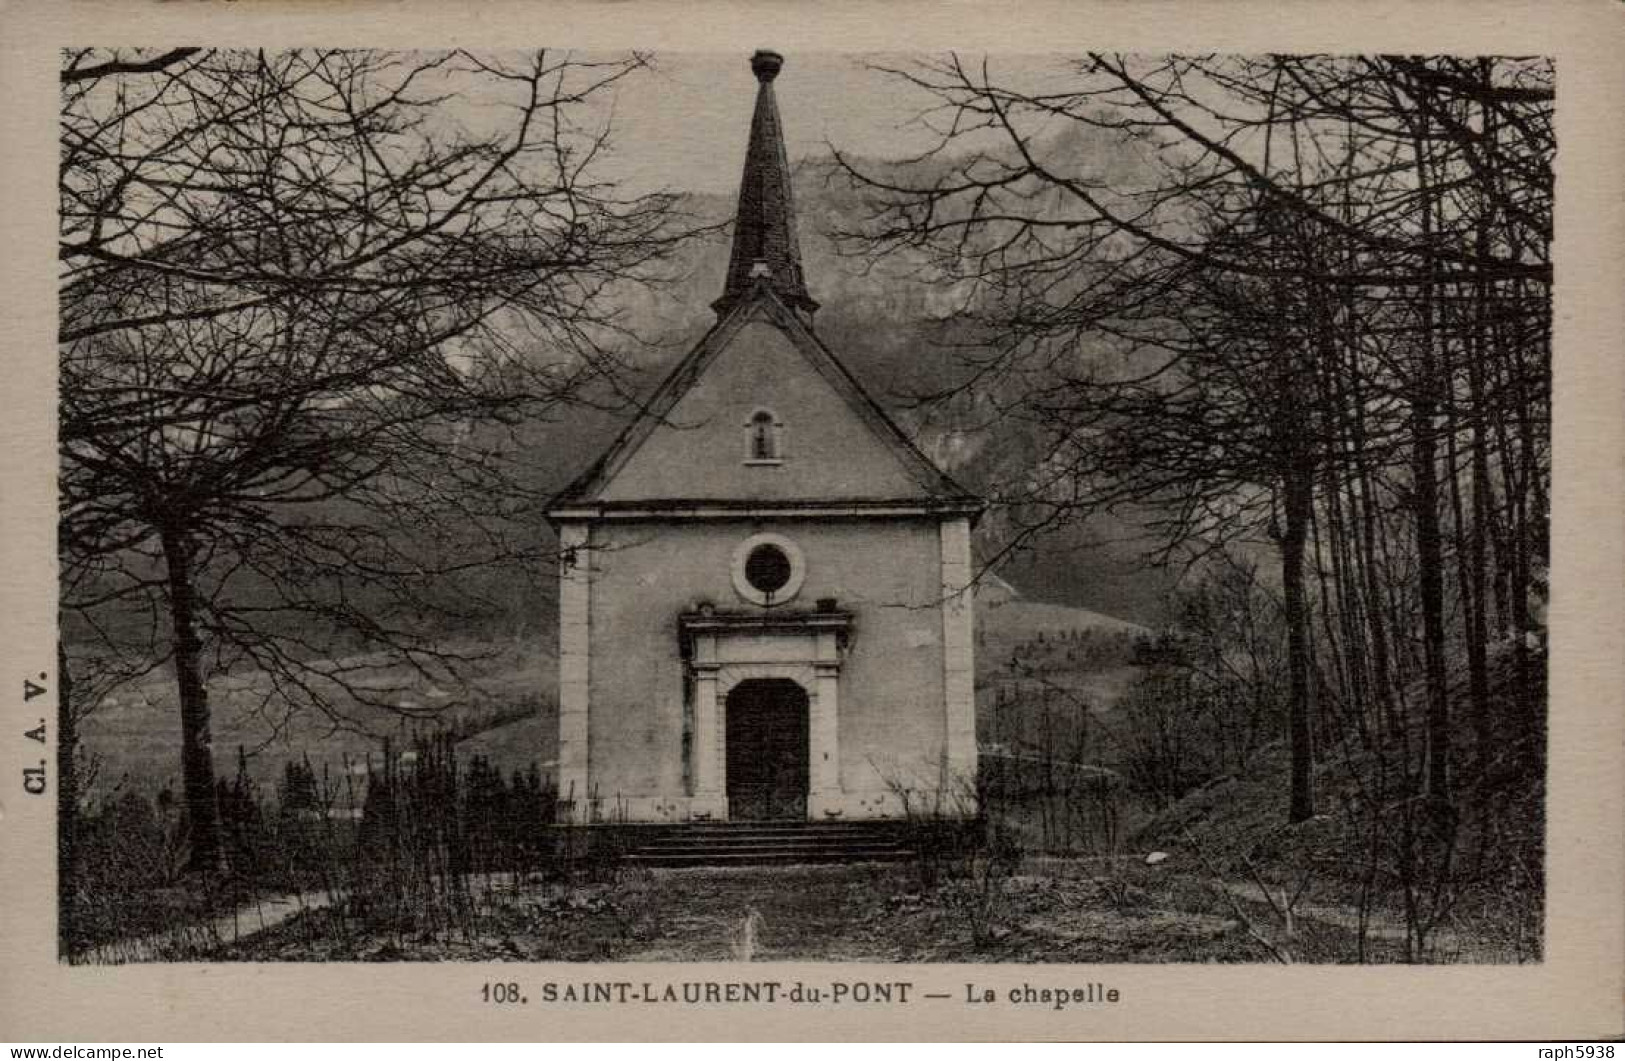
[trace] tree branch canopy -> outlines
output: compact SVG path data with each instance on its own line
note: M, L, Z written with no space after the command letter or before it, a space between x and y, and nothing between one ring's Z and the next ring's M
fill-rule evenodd
M995 559L1110 518L1131 521L1150 541L1152 563L1209 571L1238 557L1275 556L1283 627L1291 821L1314 817L1316 727L1350 724L1397 730L1408 685L1426 704L1422 755L1405 761L1407 791L1423 792L1439 824L1453 820L1449 654L1464 645L1482 760L1489 757L1490 600L1524 647L1535 635L1526 600L1538 592L1547 549L1554 128L1550 61L1488 56L1154 56L1094 54L996 71L994 61L950 54L887 68L933 142L907 159L873 160L836 153L835 170L863 207L838 235L844 252L952 294L937 323L963 368L922 400L939 409L971 410L1001 433L991 469ZM1518 658L1523 696L1538 685L1527 652Z
M398 706L398 699L331 660L337 648L382 654L412 667L455 667L468 653L443 643L446 624L478 622L521 570L530 579L549 569L541 516L551 455L527 449L519 431L621 379L625 352L644 341L623 328L618 301L628 290L664 283L675 255L697 231L674 193L629 194L599 173L611 133L608 100L618 82L646 71L647 56L364 52L321 48L282 52L181 49L72 51L62 61L60 141L60 533L66 609L85 649L148 661L184 643L189 667L251 666L275 675L293 705L348 718L354 705ZM186 604L183 626L165 630L180 595Z

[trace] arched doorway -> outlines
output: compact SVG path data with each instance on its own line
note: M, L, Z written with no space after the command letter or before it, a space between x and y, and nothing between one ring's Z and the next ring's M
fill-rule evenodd
M807 811L809 747L808 696L805 688L790 679L768 678L741 681L726 697L726 778L729 815L731 820L806 819Z

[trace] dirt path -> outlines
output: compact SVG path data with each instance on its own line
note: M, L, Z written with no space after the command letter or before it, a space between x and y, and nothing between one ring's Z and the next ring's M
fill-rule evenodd
M321 961L326 960L682 961L1051 962L1258 962L1270 960L1234 915L1237 908L1267 937L1282 932L1256 885L1161 872L1097 875L1100 867L1074 863L1070 874L1031 871L1006 879L992 916L978 923L975 892L959 884L923 890L911 868L897 865L651 870L619 874L598 884L482 879L478 910L471 921L451 921L434 930L369 927L354 914L340 923L324 894L277 897L198 925L101 949L90 960L112 963L175 960ZM1354 961L1359 919L1353 908L1300 901L1289 951L1297 961ZM1389 916L1367 922L1368 960L1403 961L1405 925ZM1436 960L1507 961L1440 929L1431 948Z
M1356 934L1362 930L1358 910L1347 906L1333 906L1299 901L1293 909L1293 916L1301 921L1306 920L1332 925ZM1405 923L1390 915L1375 911L1367 911L1364 932L1368 939L1380 940L1404 946L1410 936ZM1438 953L1462 957L1466 944L1456 933L1440 926L1428 934L1429 948ZM1258 885L1234 881L1212 882L1237 900L1268 905ZM1278 906L1283 904L1283 896L1277 895L1274 902Z
M328 896L321 891L302 894L268 897L224 915L203 922L175 927L160 933L102 944L88 952L81 960L94 964L117 964L182 960L252 937L280 926L294 916L304 912L325 909L329 904Z
M978 915L978 897L966 882L923 890L910 866L879 865L662 870L625 874L599 884L528 884L493 898L473 922L442 933L328 924L333 911L323 910L217 949L210 960L298 961L439 960L593 961L1070 962L1257 961L1256 949L1230 918L1147 900L1124 905L1091 877L1060 879L1028 873L1010 879L991 916Z

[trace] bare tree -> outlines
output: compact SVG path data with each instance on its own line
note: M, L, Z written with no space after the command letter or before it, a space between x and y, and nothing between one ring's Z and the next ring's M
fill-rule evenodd
M872 257L905 256L960 296L950 315L976 332L964 348L967 370L936 401L975 391L1040 434L1042 462L1000 491L1017 541L1116 508L1139 514L1172 554L1203 558L1234 542L1271 546L1279 557L1290 675L1291 819L1311 815L1316 695L1326 690L1397 727L1412 679L1422 688L1426 791L1448 818L1452 796L1448 658L1466 643L1477 718L1487 718L1488 552L1499 542L1506 560L1500 593L1518 647L1531 640L1527 600L1546 550L1539 520L1547 490L1553 72L1543 60L1386 57L1147 57L1089 54L1044 78L950 55L889 71L929 105L921 117L939 136L929 151L885 164L839 159L871 209L846 246ZM1457 636L1447 627L1458 596L1465 623ZM1519 688L1536 688L1521 646Z
M466 615L478 605L478 573L500 563L544 564L535 466L548 460L508 438L516 427L616 383L626 342L608 297L623 284L653 282L686 233L677 198L665 193L629 195L595 175L610 132L601 98L649 63L643 55L596 59L546 51L511 57L311 50L280 52L174 50L67 53L61 78L61 535L66 609L107 645L121 638L99 615L135 632L137 666L172 665L179 702L184 794L194 868L217 861L207 675L215 667L252 666L270 677L279 703L324 711L342 725L350 704L399 707L390 691L355 680L377 661L332 659L336 645L388 656L421 672L459 662L428 616Z

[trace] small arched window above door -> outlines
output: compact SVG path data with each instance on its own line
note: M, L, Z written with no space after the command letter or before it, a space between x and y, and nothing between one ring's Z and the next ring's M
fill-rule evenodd
M757 409L746 423L746 445L745 464L779 464L784 460L783 424L770 409Z

